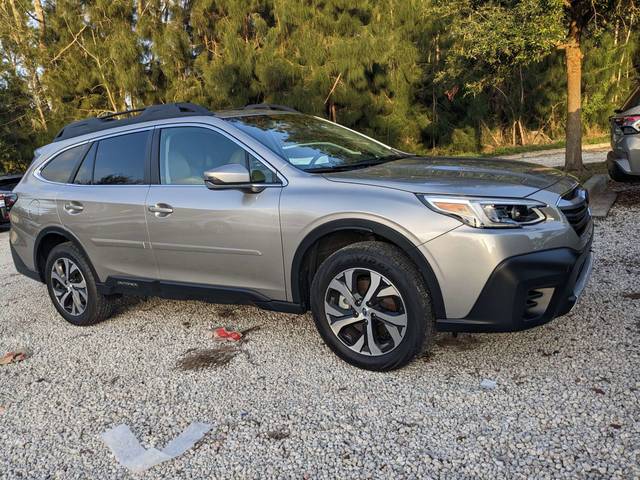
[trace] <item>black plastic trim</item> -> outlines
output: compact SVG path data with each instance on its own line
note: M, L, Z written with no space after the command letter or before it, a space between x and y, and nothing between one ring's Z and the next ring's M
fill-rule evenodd
M19 273L39 282L42 282L41 278L39 273L28 268L19 256L12 245L10 243L10 249L15 268Z
M153 141L155 133L155 129L147 132L147 138L145 151L144 166L144 184L148 185L152 183L151 178L152 168L151 170L152 155L153 145Z
M91 269L92 272L95 279L100 279L96 271L80 240L73 234L70 231L58 226L51 226L43 229L38 235L34 243L33 257L34 261L34 266L38 269L38 253L42 239L47 235L52 233L60 235L64 237L75 244L84 256ZM39 280L44 283L44 278L40 277L40 272L38 271Z
M150 184L155 185L160 184L159 159L160 128L156 128L153 132L152 140L148 163Z
M538 326L567 313L573 308L577 300L573 292L578 279L588 259L591 249L591 241L582 251L566 248L551 249L512 257L501 262L492 273L467 317L459 319L437 319L437 328L441 331L466 332L506 332L523 330ZM532 319L528 319L525 311L528 291L535 289L552 287L556 289L544 313Z
M98 290L105 295L116 294L121 294L139 296L154 296L182 300L197 300L219 304L250 305L269 310L290 313L303 313L302 307L294 303L272 300L258 292L248 289L181 282L166 281L124 276L111 276L103 283L98 284Z
M415 245L398 232L389 227L372 221L361 219L343 219L329 222L318 227L307 235L298 247L293 259L291 271L291 284L293 301L297 304L302 304L302 293L300 289L300 275L303 261L307 253L314 243L324 236L330 233L347 230L357 230L375 234L395 244L403 250L417 266L425 281L430 291L432 304L436 318L445 318L444 302L439 284L431 266Z

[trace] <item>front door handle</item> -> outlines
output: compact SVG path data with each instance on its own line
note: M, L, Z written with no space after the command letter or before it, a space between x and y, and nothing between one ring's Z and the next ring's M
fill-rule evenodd
M65 202L64 208L67 213L72 214L76 214L81 213L84 209L83 205L79 202L75 201L70 201L66 203Z
M148 207L148 210L153 213L154 213L156 217L165 217L173 213L173 209L170 205L163 203L158 203L156 204Z

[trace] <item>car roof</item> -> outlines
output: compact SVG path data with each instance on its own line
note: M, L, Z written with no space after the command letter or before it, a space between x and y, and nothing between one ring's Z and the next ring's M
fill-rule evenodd
M300 113L290 107L271 104L252 104L240 109L225 110L214 113L202 106L190 103L172 103L168 104L154 105L144 108L124 111L97 117L93 117L73 122L62 128L55 137L53 143L92 133L145 122L168 119L198 116L213 116L223 119L245 116L265 115L287 113ZM125 118L117 118L122 116L128 116Z
M300 115L300 112L291 111L287 111L272 109L231 109L229 110L215 111L215 116L222 119L236 118L240 117L255 116L266 116L273 115L292 114L296 114Z

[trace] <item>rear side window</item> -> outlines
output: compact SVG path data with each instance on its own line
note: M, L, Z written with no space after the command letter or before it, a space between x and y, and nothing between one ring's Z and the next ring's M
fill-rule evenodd
M68 183L73 172L78 164L82 160L90 146L89 144L85 144L64 151L55 157L41 170L40 175L45 179L53 182L64 183Z
M123 135L102 140L98 143L95 160L93 179L93 184L110 185L132 185L145 183L144 177L147 146L150 132L146 131Z
M94 143L82 162L77 172L73 181L74 184L86 185L90 185L92 182L94 161L97 147L97 143Z

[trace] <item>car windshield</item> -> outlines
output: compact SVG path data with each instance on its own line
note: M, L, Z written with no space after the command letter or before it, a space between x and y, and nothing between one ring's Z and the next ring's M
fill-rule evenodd
M285 159L292 165L307 172L322 172L348 170L377 164L408 156L398 151L329 121L307 115L283 113L279 114L243 116L229 119L232 124L253 137Z

